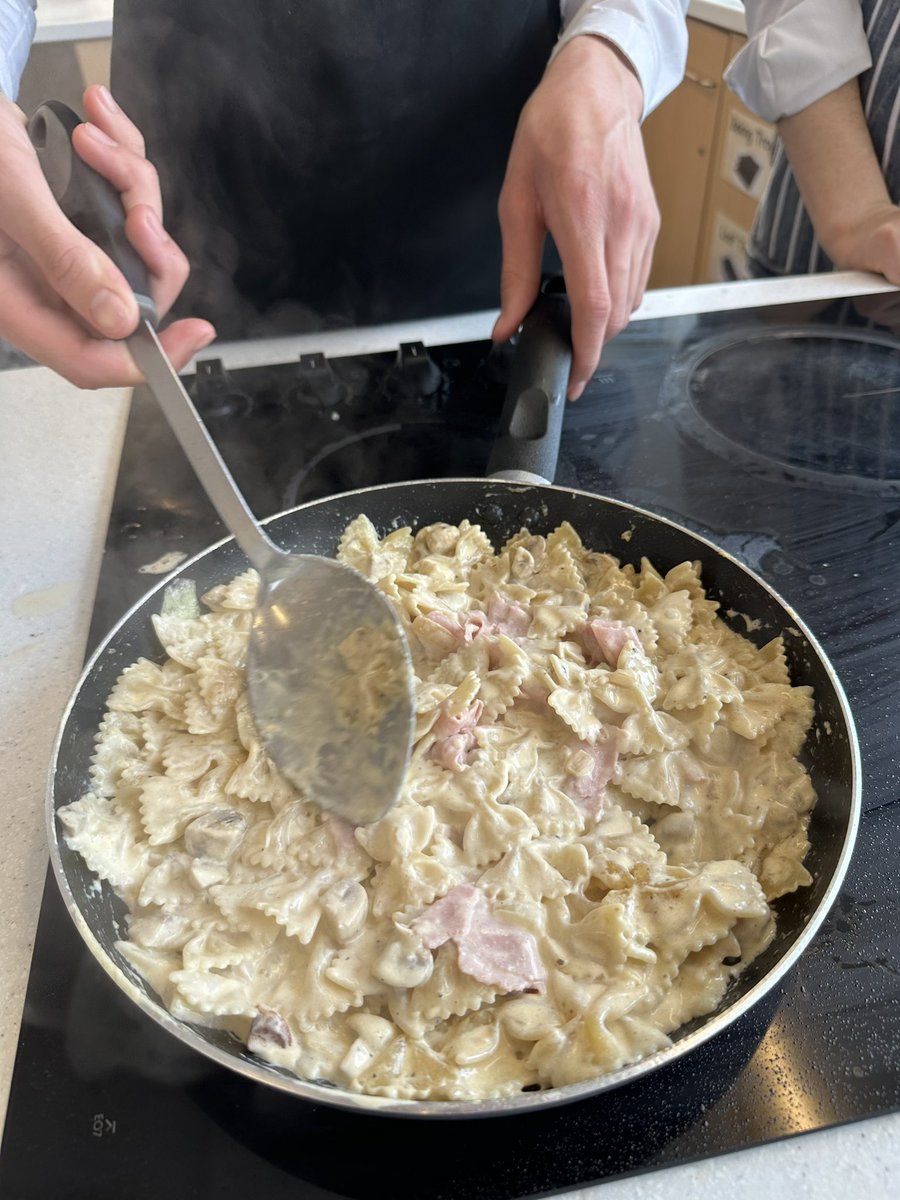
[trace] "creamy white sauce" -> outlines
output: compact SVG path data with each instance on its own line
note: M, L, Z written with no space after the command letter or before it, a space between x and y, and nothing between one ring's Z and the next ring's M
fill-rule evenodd
M256 584L252 571L206 596L207 614L154 619L169 658L162 667L143 661L126 670L112 693L96 750L93 792L60 812L67 840L130 904L129 937L120 948L178 1018L237 1029L256 1053L303 1076L383 1098L472 1099L505 1096L529 1086L552 1087L599 1075L661 1049L682 1023L716 1008L730 980L767 945L773 934L772 899L811 881L802 864L814 793L797 755L813 716L809 689L790 686L779 638L760 649L719 622L691 563L660 576L646 560L638 570L587 549L566 524L545 539L522 532L497 554L475 525L398 529L381 540L363 516L344 533L339 557L378 583L395 604L408 634L418 681L416 744L401 800L381 821L357 829L324 814L280 779L259 746L246 703L243 668ZM362 642L351 647L362 671L369 661Z

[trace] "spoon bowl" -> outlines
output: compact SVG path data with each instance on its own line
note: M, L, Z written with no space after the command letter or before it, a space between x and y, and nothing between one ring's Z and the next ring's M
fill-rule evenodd
M249 701L259 736L282 774L320 807L357 825L382 817L400 793L407 765L413 729L412 681L409 651L398 617L385 597L356 571L336 561L309 555L282 555L263 577L251 632L247 668Z

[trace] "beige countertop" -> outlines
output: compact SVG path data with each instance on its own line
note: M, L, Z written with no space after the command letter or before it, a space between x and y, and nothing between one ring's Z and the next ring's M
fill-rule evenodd
M113 0L37 0L36 16L37 24L35 40L39 42L83 41L110 37L112 32L113 10Z
M4 1115L47 859L43 815L46 772L57 722L80 671L127 410L124 392L82 393L42 368L0 372L0 679L0 813L5 835L0 846L0 971L7 1003L0 1010L0 1122ZM870 1200L895 1196L900 1160L900 1113L815 1134L572 1193L579 1200L671 1200L676 1197L780 1200L842 1200L850 1183Z
M127 415L127 395L123 392L81 393L45 369L0 371L0 683L0 818L5 833L0 843L0 970L6 1002L0 1009L0 1117L3 1121L47 860L43 813L45 782L56 725L81 668L120 447Z

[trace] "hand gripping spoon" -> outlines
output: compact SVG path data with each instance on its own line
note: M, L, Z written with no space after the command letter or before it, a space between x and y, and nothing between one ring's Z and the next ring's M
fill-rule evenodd
M141 315L136 331L126 339L128 348L219 515L262 578L250 638L247 673L250 706L260 739L281 773L311 801L357 825L382 817L399 795L409 758L414 720L413 677L408 645L398 617L384 595L352 568L322 557L287 553L273 544L252 514L160 344L155 331L156 315L144 264L125 237L123 204L113 186L80 159L70 141L80 118L66 106L53 100L38 107L27 127L50 188L66 216L113 259L132 287Z

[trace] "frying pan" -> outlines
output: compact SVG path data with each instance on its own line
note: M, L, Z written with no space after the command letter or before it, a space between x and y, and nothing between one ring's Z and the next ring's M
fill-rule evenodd
M160 609L164 589L173 578L194 579L200 593L247 568L237 544L228 538L191 559L138 602L105 639L87 665L63 719L55 749L50 781L48 818L53 865L66 905L87 945L111 978L147 1013L176 1037L219 1063L291 1094L340 1107L417 1116L493 1115L536 1109L605 1091L680 1057L730 1024L774 986L812 938L836 896L846 870L860 815L859 752L851 714L840 684L823 651L795 613L764 581L710 542L665 519L616 500L551 486L490 479L456 479L393 484L355 491L306 504L271 518L266 524L273 539L295 552L333 554L343 528L360 513L367 513L381 534L401 526L474 520L499 544L525 524L545 534L568 519L588 546L636 563L646 555L662 573L685 560L701 559L707 594L721 602L723 619L747 637L743 613L757 626L751 636L759 645L782 632L792 681L813 686L817 710L803 756L818 796L809 831L811 849L806 864L814 879L812 886L776 902L777 934L769 948L738 977L715 1012L678 1030L671 1048L599 1079L495 1101L473 1102L395 1101L359 1096L319 1083L302 1080L256 1059L231 1035L174 1020L114 946L125 934L125 907L105 884L100 887L81 859L59 838L55 810L88 791L90 758L107 697L123 667L142 656L162 662L149 617Z
M61 721L50 770L47 813L52 865L66 906L85 943L108 975L141 1009L173 1036L216 1062L255 1081L308 1100L352 1110L417 1117L490 1116L532 1111L594 1095L641 1077L687 1053L731 1024L774 987L803 951L826 916L846 872L860 816L860 762L856 732L843 688L823 651L796 613L765 581L713 543L660 516L617 500L551 485L559 443L570 354L567 299L558 284L547 286L523 328L487 479L426 480L371 487L318 500L273 516L265 523L272 538L290 552L333 555L344 527L364 512L382 535L398 527L476 521L498 546L526 524L533 532L546 534L568 520L589 548L637 565L646 556L662 573L686 560L701 560L706 594L720 602L720 617L760 645L781 633L792 681L814 688L815 716L802 753L818 797L809 829L810 851L806 861L813 885L776 901L777 933L769 947L734 980L716 1010L679 1028L668 1048L611 1074L571 1085L489 1101L403 1101L357 1095L320 1081L306 1080L256 1058L231 1033L175 1020L114 945L126 935L126 907L106 883L100 883L61 837L56 811L90 790L90 763L106 700L123 668L142 656L160 663L165 657L154 636L150 617L161 608L165 588L177 579L193 579L200 594L246 570L248 563L233 539L225 539L185 562L126 613L90 658Z

